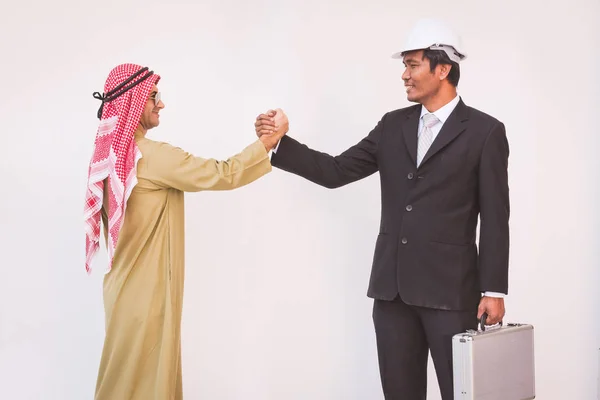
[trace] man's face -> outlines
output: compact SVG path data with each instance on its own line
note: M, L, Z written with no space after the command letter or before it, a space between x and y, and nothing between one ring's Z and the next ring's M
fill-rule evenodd
M407 52L402 59L405 66L405 70L402 76L405 84L407 95L407 99L412 102L423 104L429 99L436 95L440 89L442 82L443 70L448 68L439 64L433 72L430 71L430 64L428 59L423 57L423 50Z
M143 112L140 121L140 123L144 129L149 130L159 125L159 113L165 106L162 100L156 101L156 98L158 91L157 85L153 85L151 92L147 101Z

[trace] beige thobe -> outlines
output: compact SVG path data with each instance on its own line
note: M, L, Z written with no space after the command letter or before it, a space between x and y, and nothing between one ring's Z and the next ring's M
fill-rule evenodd
M270 160L263 144L258 140L236 155L225 161L196 157L168 144L149 140L140 132L136 132L135 139L143 157L138 163L138 182L129 198L123 224L115 251L112 269L104 278L104 298L106 334L96 387L95 400L182 400L181 339L181 323L184 280L184 193L206 190L231 190L250 183L271 171ZM106 215L103 208L103 222L106 234ZM107 190L103 204L107 205Z

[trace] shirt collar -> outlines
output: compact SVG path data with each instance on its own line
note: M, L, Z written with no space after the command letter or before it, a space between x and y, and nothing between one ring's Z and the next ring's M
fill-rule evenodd
M461 98L457 95L455 98L439 109L433 113L438 119L441 123L443 125L457 105ZM423 105L421 108L421 117L430 112Z

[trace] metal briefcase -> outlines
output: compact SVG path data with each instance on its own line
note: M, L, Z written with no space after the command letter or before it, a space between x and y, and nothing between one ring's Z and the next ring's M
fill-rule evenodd
M494 328L485 329L485 321L486 317L485 313L480 322L480 330L469 330L464 333L454 335L452 339L453 362L454 400L529 400L535 398L534 329L532 325L511 323Z

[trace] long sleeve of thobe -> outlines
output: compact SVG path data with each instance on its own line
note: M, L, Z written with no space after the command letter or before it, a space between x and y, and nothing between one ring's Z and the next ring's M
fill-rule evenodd
M225 160L197 157L179 148L166 143L153 142L153 146L145 147L152 153L145 157L147 161L143 163L145 170L143 174L145 178L164 188L172 188L186 192L232 190L246 185L256 180L272 170L271 165L267 151L261 141L257 140L239 153Z

